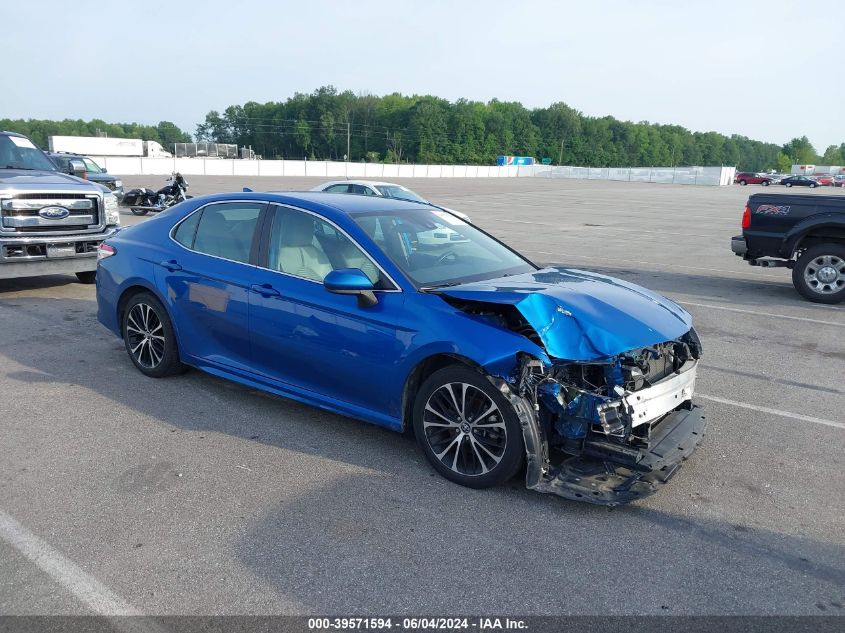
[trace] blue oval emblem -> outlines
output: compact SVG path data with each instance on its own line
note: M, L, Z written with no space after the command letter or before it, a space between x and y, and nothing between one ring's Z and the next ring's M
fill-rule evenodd
M38 213L39 216L46 219L64 219L70 215L70 211L66 207L53 206L42 208Z

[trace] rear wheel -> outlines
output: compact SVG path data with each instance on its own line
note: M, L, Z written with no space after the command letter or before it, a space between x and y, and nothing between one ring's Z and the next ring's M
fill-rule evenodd
M123 312L122 329L125 347L134 365L145 375L158 378L181 373L185 368L179 360L175 336L170 320L165 309L155 296L144 291L130 299Z
M96 279L96 271L85 271L75 273L79 283L86 284L91 284L95 283Z
M792 271L793 283L797 291L808 300L819 303L834 304L845 300L845 245L832 243L815 246L806 250L797 261Z
M456 483L473 488L484 488L500 484L513 477L521 466L524 452L521 428L515 412L505 397L495 389L486 377L469 367L454 365L435 372L422 385L415 399L413 415L413 426L417 441L431 464L444 477Z

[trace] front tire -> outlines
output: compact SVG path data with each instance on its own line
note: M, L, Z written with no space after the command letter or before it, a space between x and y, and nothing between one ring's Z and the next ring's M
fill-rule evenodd
M134 215L139 216L144 216L148 214L149 210L147 209L140 209L133 207L132 206L131 210Z
M787 188L791 188L793 185L792 183L788 182L789 183L785 183L785 185Z
M808 186L811 188L815 188L817 185L816 183L812 183Z
M740 180L739 183L740 185L745 186L747 185L747 181L745 180Z
M95 283L96 279L96 271L86 271L74 273L76 276L79 283L84 284L91 284Z
M500 484L512 478L523 464L524 446L520 423L510 403L482 374L466 366L456 365L438 370L425 381L416 396L413 411L413 426L417 441L432 466L446 479L467 487L484 488Z
M793 284L797 291L807 299L813 302L828 304L835 304L845 300L845 245L832 243L818 245L808 249L800 256L792 270Z
M131 298L125 307L122 318L122 331L126 350L137 369L148 376L158 378L174 375L182 372L186 367L180 363L174 330L164 307L155 296L147 292L142 292Z
M765 187L769 186L770 182L766 180L765 180L761 182L761 185Z

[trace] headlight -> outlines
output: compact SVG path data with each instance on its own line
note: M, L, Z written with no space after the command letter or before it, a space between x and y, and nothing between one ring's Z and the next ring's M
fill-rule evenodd
M116 180L114 183L115 187L118 188L122 188L123 185L121 180Z
M109 192L104 194L104 203L106 219L106 224L110 226L120 225L120 221L119 204L117 198L113 193Z

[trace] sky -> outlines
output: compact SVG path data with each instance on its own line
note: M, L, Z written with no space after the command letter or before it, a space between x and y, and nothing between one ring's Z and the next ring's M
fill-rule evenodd
M782 144L796 136L807 135L818 151L845 142L845 77L842 60L845 14L831 4L772 1L629 1L603 0L527 2L490 0L369 1L145 0L35 0L0 3L2 86L0 90L0 118L98 118L111 122L155 123L169 119L191 134L208 111L251 101L277 101L327 85L359 93L431 94L449 99L518 101L531 108L561 101L591 117L610 115L623 120L678 124L695 131L717 131Z

